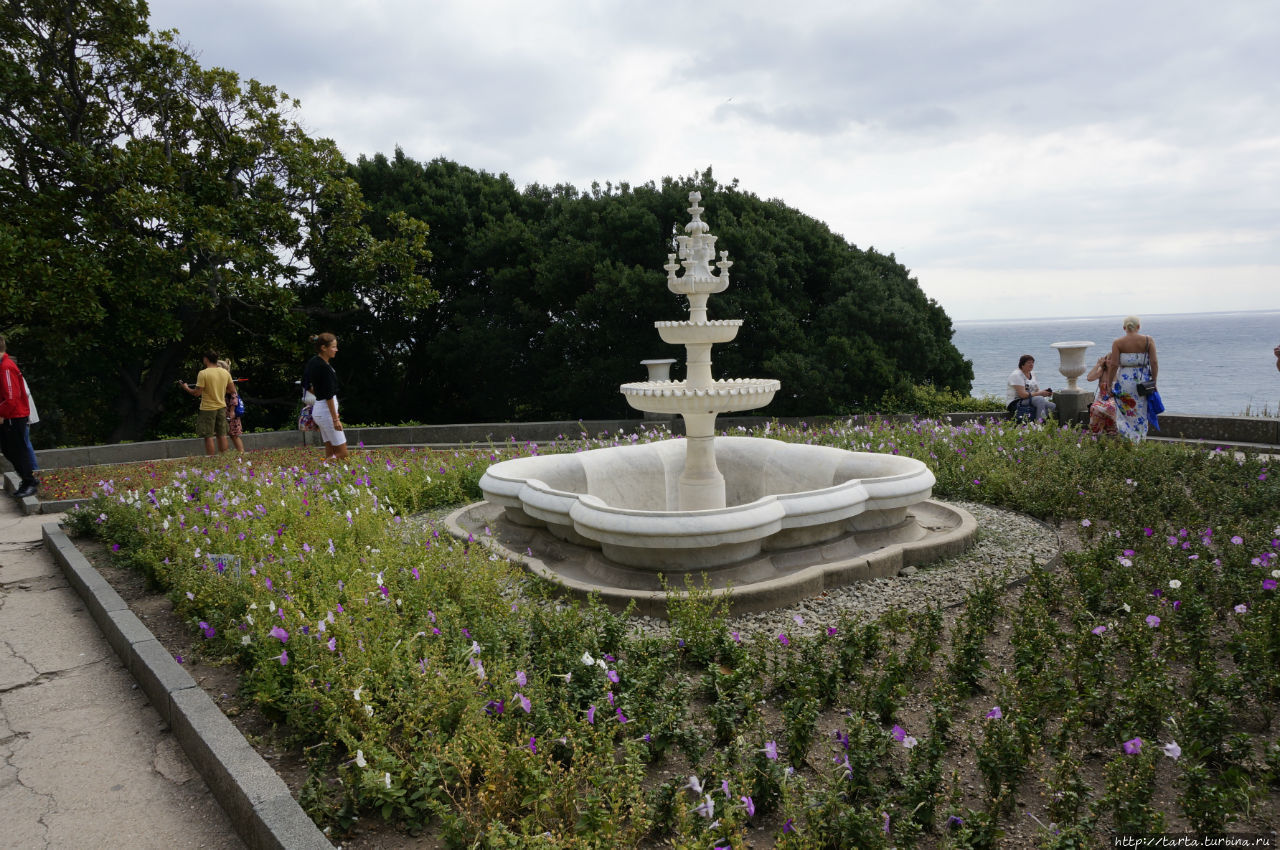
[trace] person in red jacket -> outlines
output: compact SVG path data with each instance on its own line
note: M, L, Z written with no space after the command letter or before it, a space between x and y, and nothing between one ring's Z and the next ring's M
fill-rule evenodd
M17 365L7 353L7 347L4 337L0 335L0 450L5 458L13 465L21 480L20 487L14 495L19 499L36 494L37 484L27 446L27 436L29 409L24 379Z

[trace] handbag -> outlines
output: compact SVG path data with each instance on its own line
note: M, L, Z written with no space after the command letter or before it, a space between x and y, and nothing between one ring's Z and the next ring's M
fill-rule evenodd
M1135 384L1135 389L1138 395L1142 397L1147 397L1152 395L1156 390L1156 382L1153 378L1148 380L1140 381Z
M298 421L298 429L301 431L318 431L320 430L313 417L313 409L312 405L306 405L301 409Z
M1015 421L1024 420L1029 420L1034 418L1034 408L1030 396L1026 398L1017 398L1013 400L1008 404L1007 409L1009 413Z

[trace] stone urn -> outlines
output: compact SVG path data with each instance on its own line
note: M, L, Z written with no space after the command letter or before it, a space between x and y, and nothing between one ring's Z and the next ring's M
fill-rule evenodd
M1058 351L1060 358L1059 372L1068 379L1067 390L1071 392L1078 392L1077 379L1087 371L1085 363L1085 351L1096 343L1089 341L1069 341L1067 342L1057 342L1050 345Z

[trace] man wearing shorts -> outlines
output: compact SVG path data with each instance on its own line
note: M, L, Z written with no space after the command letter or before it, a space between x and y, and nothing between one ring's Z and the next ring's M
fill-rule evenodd
M228 451L228 429L226 417L226 398L231 382L231 374L217 365L217 355L213 352L206 352L202 357L203 369L199 372L195 387L179 380L178 385L188 393L201 399L200 408L196 418L196 434L204 439L206 455L211 456L215 454L215 437L217 437L217 452Z

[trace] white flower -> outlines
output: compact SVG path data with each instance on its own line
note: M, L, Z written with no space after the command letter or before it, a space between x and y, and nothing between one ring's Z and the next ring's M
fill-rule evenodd
M583 653L581 660L584 665L591 666L595 664L595 660L588 651Z
M1280 579L1280 569L1272 570L1271 575L1273 578Z
M241 638L242 645L249 645L251 641L250 635L243 635Z
M1181 756L1182 751L1176 741L1171 741L1171 742L1163 746L1162 749L1166 756L1176 760Z
M355 758L355 762L358 767L363 768L367 767L367 762L363 754L362 750L358 749Z
M363 686L358 686L353 692L354 699L358 702L361 700L361 695L363 690Z
M365 704L363 707L369 717L372 717L374 714L374 710L371 705Z
M1176 579L1168 581L1168 585L1170 588L1175 590L1181 588L1181 581Z
M252 615L246 613L245 618L246 622L250 625L254 625L254 621Z
M1120 606L1124 609L1123 610L1127 613L1131 612L1131 608L1129 604L1125 603Z
M912 748L918 744L918 740L912 736L908 735L903 738L902 744L904 747L909 749Z
M384 781L387 788L390 789L391 787L391 778L389 772L384 772Z

